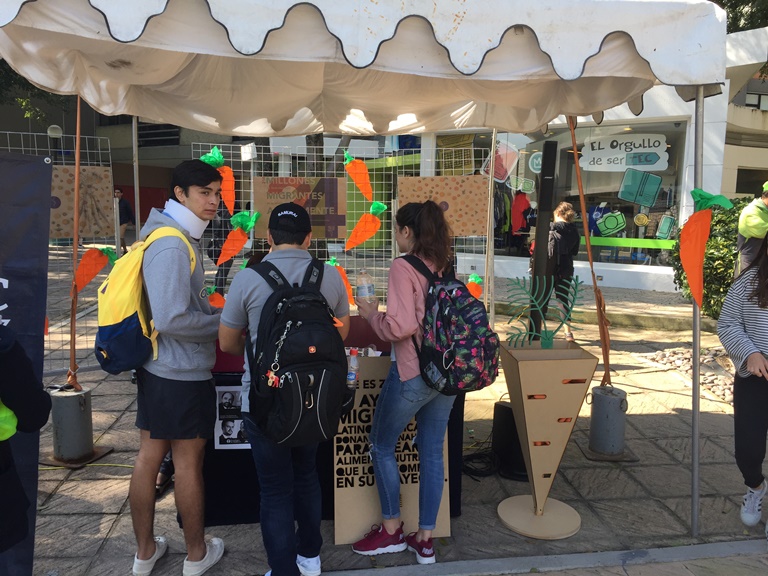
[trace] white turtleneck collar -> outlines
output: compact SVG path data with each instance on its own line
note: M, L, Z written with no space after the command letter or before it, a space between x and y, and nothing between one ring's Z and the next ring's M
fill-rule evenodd
M209 221L198 218L195 214L182 204L174 200L168 199L164 207L163 213L171 218L188 231L190 235L193 239L198 240L202 237L204 231L209 224Z

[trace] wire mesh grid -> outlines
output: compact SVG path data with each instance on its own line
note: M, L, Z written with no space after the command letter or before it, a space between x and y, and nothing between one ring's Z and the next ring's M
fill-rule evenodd
M71 302L70 291L73 279L73 238L50 237L48 245L48 277L46 311L47 329L45 336L44 374L47 379L57 377L68 369L70 360ZM63 134L56 139L41 133L9 132L0 132L0 150L17 154L49 157L54 166L75 166L76 136ZM96 328L96 290L105 277L108 270L106 269L78 294L76 318L75 352L78 363L83 365L96 364L92 353ZM81 166L111 167L110 139L102 137L81 136L80 143ZM115 235L101 237L82 237L79 248L79 257L90 248L116 248Z
M374 237L348 250L346 244L355 225L362 216L370 211L372 204L357 188L344 169L343 149L330 150L319 147L286 147L228 144L193 143L191 156L196 158L211 151L214 145L218 147L235 176L237 198L247 207L250 201L256 211L263 211L263 191L270 181L286 188L286 201L303 194L302 200L315 199L318 193L313 187L320 178L341 178L339 198L336 206L331 202L308 204L310 214L324 213L328 219L345 214L346 235L339 233L344 228L314 227L309 253L324 261L333 258L347 273L350 282L354 289L358 273L364 270L373 277L377 296L386 306L388 273L391 261L398 254L393 235L394 217L398 207L397 182L400 177L418 176L424 173L453 176L472 173L481 167L490 152L486 149L438 149L424 157L403 150L383 157L379 145L372 141L369 146L355 145L356 157L366 162L374 200L385 204L388 209L379 215L381 227ZM485 255L486 236L454 237L454 250ZM268 251L267 238L253 238L251 248L238 256L229 274L229 283L253 251ZM205 259L206 276L215 276L215 266L210 259ZM458 275L465 282L468 275ZM262 213L262 219L269 215Z
M373 276L377 295L386 304L388 272L391 260L398 254L393 239L393 219L398 206L397 183L399 177L427 174L444 175L466 174L472 157L474 169L480 167L489 152L485 149L436 151L414 162L411 151L399 151L384 157L378 143L372 141L370 147L356 147L356 155L368 163L374 201L383 202L388 209L380 215L381 228L373 238L349 250L345 250L345 243L358 219L370 210L372 204L359 191L344 170L343 151L309 147L296 149L253 145L196 143L191 145L190 156L197 159L217 145L234 174L239 210L259 209L258 199L252 197L255 188L274 178L299 179L315 182L320 178L339 178L340 201L337 216L345 215L346 228L339 228L337 233L319 233L313 239L309 252L324 261L335 257L338 264L346 269L353 287L359 272L364 268ZM48 384L61 378L70 367L71 300L70 296L73 274L73 243L71 238L50 238L47 307L48 326L45 341L44 375ZM92 351L97 327L96 292L110 269L109 265L79 293L75 324L75 357L80 371L99 369ZM51 139L45 134L0 132L0 149L14 153L50 157L55 165L75 165L75 136L69 135ZM81 166L112 166L109 138L82 136L81 141ZM253 252L266 252L269 248L265 238L255 237L244 252L237 256L229 274L229 283ZM454 238L455 251L484 254L487 242L484 236ZM79 257L89 248L119 248L119 240L114 236L81 238ZM212 285L217 268L212 260L204 256L203 261L208 284ZM205 247L209 235L201 244Z

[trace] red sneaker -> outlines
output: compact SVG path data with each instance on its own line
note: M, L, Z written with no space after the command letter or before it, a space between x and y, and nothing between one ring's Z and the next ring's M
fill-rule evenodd
M401 522L400 526L395 533L390 535L384 528L383 525L373 525L371 531L366 534L364 538L353 544L353 551L359 554L368 556L405 551L407 547L403 534L403 523Z
M408 550L415 552L417 560L419 564L431 564L435 563L435 555L432 538L430 538L425 541L416 541L416 531L406 536L405 539Z

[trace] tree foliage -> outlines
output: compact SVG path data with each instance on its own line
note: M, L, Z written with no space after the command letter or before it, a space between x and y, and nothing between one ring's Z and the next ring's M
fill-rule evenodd
M713 214L709 239L706 245L704 264L704 286L701 313L718 320L725 296L733 280L733 274L736 260L738 219L742 209L754 198L733 199L734 208L728 210L718 207L713 207ZM670 256L670 261L674 271L674 283L686 298L691 298L691 292L680 259L680 244L678 239Z
M47 123L47 114L45 108L53 108L64 110L71 97L58 95L43 90L35 86L13 70L5 61L0 60L0 105L16 105L23 111L24 117L32 120L41 127L45 127Z
M768 0L716 0L714 2L726 10L728 19L727 28L728 33L760 28L768 26Z

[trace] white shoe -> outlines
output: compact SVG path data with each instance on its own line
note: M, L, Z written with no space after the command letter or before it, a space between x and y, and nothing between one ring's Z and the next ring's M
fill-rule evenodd
M762 517L762 500L766 492L766 482L765 479L757 490L749 488L743 499L743 503L740 512L741 521L747 526L754 526L758 524Z
M160 536L154 538L156 546L155 552L151 558L144 560L140 560L135 554L133 566L133 576L149 576L151 573L156 563L166 552L168 548L168 545L165 537Z
M203 574L217 563L222 558L224 551L224 543L222 539L218 538L212 538L206 542L206 555L201 561L191 561L185 559L183 565L183 576L199 576Z
M321 572L321 561L319 556L308 558L297 554L296 563L302 576L320 576Z

